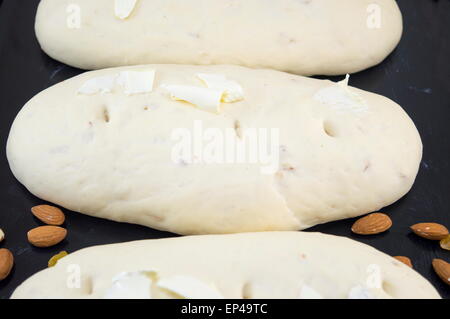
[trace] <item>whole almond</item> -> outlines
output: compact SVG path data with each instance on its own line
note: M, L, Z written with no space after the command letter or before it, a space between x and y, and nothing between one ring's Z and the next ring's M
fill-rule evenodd
M9 275L14 264L14 258L12 254L8 249L3 248L1 249L0 250L0 281L4 279Z
M27 233L28 241L33 245L37 247L50 247L55 245L59 243L64 240L67 234L67 230L61 227L55 226L41 226L31 230Z
M5 236L5 235L2 229L0 227L0 243L4 240Z
M411 262L410 258L409 258L405 256L396 256L392 257L394 258L408 266L412 268L413 268L412 262Z
M44 223L49 225L53 225L58 226L63 224L65 220L65 216L61 209L58 208L53 206L47 205L39 205L31 208L31 210L32 214Z
M424 238L431 240L441 240L445 238L449 235L449 233L448 229L444 226L440 224L434 223L420 223L414 225L410 227L413 232L417 235Z
M450 264L441 259L434 259L432 263L434 269L437 275L448 285L450 285Z
M357 220L353 225L351 231L357 234L364 235L369 235L378 234L387 231L392 226L392 222L390 218L386 214L380 213L372 213Z

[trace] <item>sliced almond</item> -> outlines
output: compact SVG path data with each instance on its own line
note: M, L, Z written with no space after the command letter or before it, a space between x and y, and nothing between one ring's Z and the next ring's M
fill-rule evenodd
M0 243L4 240L5 236L5 235L2 229L0 227Z
M412 262L411 262L410 258L409 258L405 256L396 256L392 257L394 258L408 266L412 268L413 268Z
M28 241L33 245L37 247L50 247L55 245L59 243L64 240L67 234L67 230L61 227L55 226L41 226L31 230L27 233Z
M4 279L9 275L14 264L14 258L12 254L8 249L3 248L1 249L0 250L0 281Z
M434 269L437 275L448 285L450 285L450 264L445 261L441 259L434 259L432 263Z
M44 223L50 225L52 225L59 226L63 224L65 220L65 216L61 209L58 208L53 206L47 205L39 205L31 208L31 211L33 215Z
M449 250L450 250L450 235L448 235L448 236L440 241L440 245L442 249Z
M410 227L413 232L417 235L424 238L431 240L441 240L446 238L449 234L449 233L448 229L444 226L440 224L434 223L420 223L414 225Z
M369 235L378 234L386 231L391 228L392 224L392 220L386 214L380 213L373 213L359 219L353 224L352 228L352 232L362 235Z

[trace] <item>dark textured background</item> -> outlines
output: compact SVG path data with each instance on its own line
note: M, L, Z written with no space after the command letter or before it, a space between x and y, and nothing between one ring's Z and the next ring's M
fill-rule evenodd
M398 0L404 16L404 36L399 46L391 56L381 65L352 76L351 85L387 96L402 105L417 125L424 143L424 156L419 175L411 192L395 204L384 209L393 218L394 226L387 233L370 237L352 236L350 228L354 220L339 221L315 227L311 231L347 236L375 247L391 255L406 255L412 259L416 270L432 282L444 298L450 298L450 287L440 281L431 269L431 259L438 257L450 261L450 252L440 249L438 243L425 240L411 234L408 227L414 223L430 221L442 223L450 227L450 168L449 164L450 146L450 45L449 41L450 21L450 0ZM29 99L42 90L81 72L53 60L46 56L40 49L34 35L34 17L38 0L0 0L0 201L1 205L0 226L8 236L0 246L10 249L14 253L16 263L10 277L0 283L0 298L8 298L15 288L29 276L46 267L49 258L63 249L72 252L84 247L142 239L167 237L173 235L134 225L117 223L68 212L66 226L69 232L66 240L55 247L44 249L35 248L29 245L26 238L26 232L39 224L29 212L31 207L43 202L31 194L15 180L9 169L5 154L5 148L9 130L16 114Z

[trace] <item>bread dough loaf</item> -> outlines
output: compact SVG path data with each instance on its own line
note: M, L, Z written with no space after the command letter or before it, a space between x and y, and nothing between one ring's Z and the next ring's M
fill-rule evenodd
M308 78L270 70L256 70L235 66L205 66L149 65L88 72L56 85L40 93L27 103L14 121L7 144L7 156L14 175L34 195L74 211L122 222L134 223L182 234L229 233L274 230L298 230L329 221L353 217L377 210L394 202L408 192L415 180L422 154L421 139L413 123L401 107L387 98L333 82ZM215 128L225 135L231 131L228 141L239 143L248 129L278 130L280 137L273 139L279 159L274 156L273 165L262 162L238 161L228 163L178 160L172 154L178 142L173 135L180 128L192 131L199 122L204 129ZM219 114L182 101L173 100L165 87L188 86L206 90L198 74L221 75L242 88L243 99L230 103L222 103ZM127 95L120 86L108 88L108 80L124 72L145 72L149 70L155 73L153 92ZM89 91L96 82L105 85L104 91L111 89L110 93L79 94L79 89Z
M400 10L394 0L229 0L139 0L129 15L122 19L115 15L114 0L41 0L36 19L36 33L43 50L54 59L82 69L99 69L109 67L155 63L198 64L232 64L258 68L270 68L305 75L321 74L330 75L353 73L378 64L397 46L402 33L402 19Z
M12 298L103 298L112 294L113 279L124 273L153 272L155 287L161 287L160 283L171 282L175 291L184 290L186 298L194 298L194 294L202 297L221 298L364 298L441 298L431 284L412 269L391 257L371 247L346 238L316 233L292 232L267 232L227 235L211 235L140 241L87 248L69 255L58 261L56 266L39 272L27 280L13 292ZM68 288L68 277L73 275L76 269L80 269L79 288ZM186 285L187 280L173 280L180 277L189 278L189 282L202 283L206 289L202 289L203 294L193 290L191 285ZM158 298L158 294L154 291L152 298ZM126 298L127 294L123 293L119 297Z

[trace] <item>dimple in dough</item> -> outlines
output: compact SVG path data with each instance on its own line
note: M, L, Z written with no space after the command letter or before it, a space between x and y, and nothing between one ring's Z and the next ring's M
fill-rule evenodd
M140 241L87 248L71 254L59 260L56 266L39 272L20 285L13 294L11 298L103 298L111 288L114 279L119 274L125 272L155 271L161 279L181 276L195 279L213 288L225 298L237 299L242 298L346 298L441 298L430 283L414 270L391 257L371 247L346 238L316 233L292 232L264 232L227 235L211 235ZM75 268L80 269L79 288L69 287L67 283ZM154 298L171 296L154 293Z
M330 221L353 217L377 210L396 201L408 192L415 180L422 154L422 144L416 127L401 107L385 97L333 82L308 78L270 70L256 70L235 66L205 66L150 65L89 72L58 84L40 93L28 102L19 113L12 126L7 145L7 157L14 176L34 195L77 212L121 222L134 223L181 234L229 233L274 230L299 230ZM174 130L180 128L192 131L198 121L206 129L214 127L225 134L231 130L233 143L240 141L243 133L250 129L274 129L279 131L278 148L279 159L268 165L261 161L254 163L248 161L225 164L204 162L186 162L172 158L172 151L179 141L173 139ZM242 86L244 96L242 100L232 103L221 103L219 113L202 110L186 102L174 100L162 86L168 84L205 87L197 75L202 73L223 75ZM124 71L155 70L153 92L128 95L118 86L109 93L79 94L78 90L90 79L119 74Z
M138 0L130 16L122 20L114 15L114 0L41 0L36 18L36 34L42 49L54 59L82 69L100 69L110 67L156 63L197 64L203 65L216 64L234 64L250 67L275 69L303 75L333 75L357 72L380 63L398 44L403 30L401 12L394 0L227 0Z

